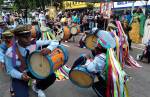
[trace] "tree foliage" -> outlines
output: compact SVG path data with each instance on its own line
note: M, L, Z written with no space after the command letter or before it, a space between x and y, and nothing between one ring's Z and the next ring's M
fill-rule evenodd
M37 8L45 9L45 6L47 6L50 5L51 2L51 0L15 0L15 2L14 2L15 4L14 4L15 6L18 7L18 9L26 9L26 8L29 8L29 9L36 9ZM53 1L53 0L52 1Z
M39 8L43 10L44 10L46 6L50 6L51 5L56 6L56 8L60 8L60 10L63 6L63 1L66 1L64 0L15 0L15 1L13 5L13 9L17 10L24 9L35 9ZM2 1L4 0L0 0L0 4L1 2Z
M0 5L2 5L4 0L0 0Z

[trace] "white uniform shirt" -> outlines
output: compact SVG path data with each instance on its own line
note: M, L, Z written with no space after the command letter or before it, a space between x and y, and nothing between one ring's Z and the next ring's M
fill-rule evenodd
M98 54L100 55L95 56L93 60L89 59L86 61L85 65L88 71L94 73L102 73L105 67L106 61L106 56L103 52L102 54Z

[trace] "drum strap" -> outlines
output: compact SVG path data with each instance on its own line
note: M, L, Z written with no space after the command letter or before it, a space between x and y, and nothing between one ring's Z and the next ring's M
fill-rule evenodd
M18 58L21 62L21 67L20 65L19 69L22 73L26 68L26 63L19 50L17 46L16 49L16 53L18 57Z
M97 34L98 33L100 29L98 29L100 28L96 29L95 34Z

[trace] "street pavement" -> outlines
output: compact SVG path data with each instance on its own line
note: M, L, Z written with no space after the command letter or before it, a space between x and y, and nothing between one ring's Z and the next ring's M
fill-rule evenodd
M143 67L138 69L134 69L128 68L126 66L125 70L130 77L130 81L128 83L130 97L150 97L150 90L149 92L150 84L150 64L147 64L146 61L144 62L139 62L139 64ZM90 88L80 88L76 86L68 79L68 80L61 81L57 81L46 90L45 91L47 97L97 97L97 96L94 91ZM66 48L68 49L69 53L69 59L67 63L68 66L72 66L72 65L76 59L80 56L81 53L90 53L90 51L84 48L79 48L77 42L75 43L71 41L72 42L64 43L63 43ZM9 78L1 69L0 72L0 97L10 97L9 94L10 79ZM142 47L139 45L133 45L133 50L129 53L135 58L137 53L142 53L142 49L137 49ZM37 93L36 95L31 89L30 91L30 97L37 97ZM78 39L75 40L78 41Z

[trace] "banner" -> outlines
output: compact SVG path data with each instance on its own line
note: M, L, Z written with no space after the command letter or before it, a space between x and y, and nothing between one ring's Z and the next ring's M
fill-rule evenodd
M104 3L100 3L100 13L103 14L104 18L110 18L110 16L112 13L111 8L113 8L113 2L106 2Z
M92 4L94 8L95 7L98 7L99 9L99 4L101 3L92 3L84 2L80 2L68 1L64 1L63 4L64 8L67 9L74 9L83 8L87 8L88 6L86 5L91 4Z

